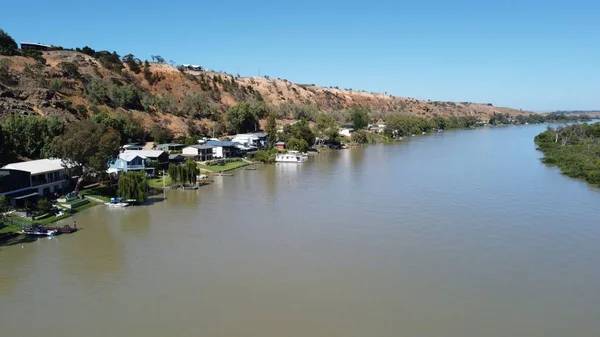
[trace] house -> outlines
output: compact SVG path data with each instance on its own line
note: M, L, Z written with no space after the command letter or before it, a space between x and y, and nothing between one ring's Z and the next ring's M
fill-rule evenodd
M205 144L194 144L183 148L182 153L183 157L191 158L196 161L205 161L213 159L213 146Z
M350 137L354 130L353 128L348 128L344 127L339 129L339 135L346 137Z
M376 133L383 133L385 130L386 125L369 125L368 128L369 131Z
M32 50L36 50L43 51L48 50L52 48L52 46L38 43L22 42L21 43L21 49L24 50L28 50L26 49Z
M222 158L241 157L241 152L237 146L240 144L236 142L216 141L210 140L205 144L212 146L213 158Z
M119 175L123 172L139 171L150 172L154 172L154 167L150 166L148 160L144 157L136 153L138 151L132 151L130 152L126 152L120 153L118 157L114 161L109 164L109 168L107 172Z
M2 168L0 171L0 195L5 196L13 207L20 206L24 206L26 199L36 199L40 196L37 190L31 188L31 174L26 171Z
M133 154L138 155L143 158L147 160L147 165L154 164L150 166L155 166L159 169L163 169L167 167L169 163L169 155L167 152L159 150L127 150L122 153L129 154Z
M182 64L183 69L193 71L202 71L204 70L202 66L198 65L184 64Z
M181 151L185 146L184 144L174 143L166 143L164 144L160 144L156 145L156 148L163 151L167 152L176 151Z
M186 161L186 157L181 154L173 154L169 155L169 163L172 164L180 164Z
M66 170L61 159L42 159L40 160L36 160L24 162L12 163L3 167L3 169L21 171L29 173L30 177L30 187L42 196L47 197L52 193L61 193L68 184Z
M267 136L264 132L257 132L255 133L237 134L232 138L232 142L236 142L242 144L248 144L260 148L266 146Z
M280 142L275 143L275 147L279 150L285 150L285 143L280 141Z

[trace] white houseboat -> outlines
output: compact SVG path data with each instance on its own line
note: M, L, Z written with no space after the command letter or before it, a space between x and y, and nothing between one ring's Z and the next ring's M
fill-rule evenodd
M299 163L303 163L307 160L308 156L305 154L301 153L297 151L288 151L287 153L281 154L277 154L275 160L277 162L282 162Z

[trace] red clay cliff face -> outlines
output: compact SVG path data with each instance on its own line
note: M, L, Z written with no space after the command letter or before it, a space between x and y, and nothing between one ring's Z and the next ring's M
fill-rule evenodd
M58 115L67 121L88 117L96 108L112 113L124 113L139 119L147 126L159 122L177 133L185 133L189 125L211 127L227 107L241 100L260 99L273 106L284 104L309 104L324 112L343 109L356 105L362 105L374 111L375 119L383 120L391 113L407 113L422 116L462 116L471 115L486 121L495 111L515 115L529 112L515 109L495 107L488 104L423 101L411 98L353 90L346 90L293 83L284 79L271 79L263 77L236 77L228 74L209 71L181 71L171 65L151 63L150 69L156 80L150 83L142 72L136 75L126 67L120 72L113 72L102 66L95 58L73 51L45 51L46 66L36 68L34 59L17 56L9 57L0 56L0 60L10 59L10 68L7 75L0 73L0 116L13 113L28 115ZM160 98L164 103L129 109L95 103L90 99L87 88L93 78L113 86L128 85L134 87L140 95ZM209 118L203 114L195 115L184 109L184 100L193 96L201 96L214 115ZM63 62L76 64L78 74L67 74L59 65Z

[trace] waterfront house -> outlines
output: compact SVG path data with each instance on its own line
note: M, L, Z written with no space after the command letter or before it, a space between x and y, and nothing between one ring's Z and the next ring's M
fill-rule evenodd
M169 155L169 163L172 164L180 164L184 162L185 162L186 158L184 155L180 154L173 154Z
M280 142L282 141L275 143L275 147L279 150L285 150L285 142Z
M213 159L213 146L205 144L194 144L183 148L182 153L183 157L191 158L196 161L205 161Z
M15 170L29 173L30 181L30 187L35 191L31 193L37 193L42 196L49 197L51 193L60 193L67 187L68 183L66 170L61 159L42 159L30 161L14 163L8 164L2 168L6 170ZM23 175L18 173L22 179Z
M264 147L266 146L267 136L264 132L256 132L255 133L237 134L232 138L232 142L236 142L242 144L248 144L254 146L258 148Z
M127 150L122 153L129 154L134 154L146 159L146 165L155 167L159 169L163 169L167 167L169 163L169 155L167 152L159 150Z
M163 151L170 153L173 151L182 151L182 150L185 146L184 144L174 143L167 143L163 144L160 144L156 145L156 148Z
M376 133L383 133L385 129L385 125L369 125L368 128L369 131Z
M339 135L343 136L344 137L351 137L351 135L354 131L354 129L349 127L344 127L339 129Z
M146 158L142 156L135 153L135 150L130 152L126 152L120 153L118 157L113 161L109 164L109 168L106 172L119 175L123 172L139 171L150 172L154 172L154 168L150 166Z
M0 196L5 196L13 207L24 206L24 204L27 199L34 200L38 198L39 194L36 189L31 188L31 175L29 172L18 170L1 168L0 171Z
M237 145L241 144L236 142L216 141L210 140L205 144L212 146L213 158L224 158L239 157L241 156L241 152Z

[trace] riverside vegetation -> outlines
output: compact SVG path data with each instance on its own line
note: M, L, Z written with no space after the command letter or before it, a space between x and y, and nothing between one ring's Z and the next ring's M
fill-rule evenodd
M578 124L567 126L562 126L554 128L550 127L545 131L535 137L535 142L539 149L544 155L542 162L559 167L562 173L570 177L584 180L593 185L600 186L600 123L593 124Z

